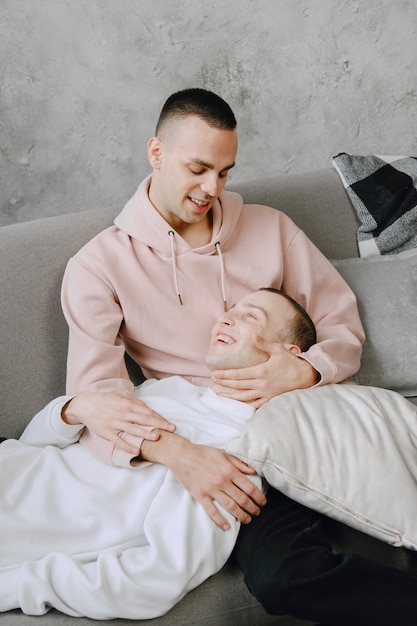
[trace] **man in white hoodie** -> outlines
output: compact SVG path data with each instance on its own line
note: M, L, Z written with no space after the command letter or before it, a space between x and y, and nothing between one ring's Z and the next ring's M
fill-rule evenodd
M58 397L32 420L19 441L8 440L0 446L0 535L2 543L0 561L0 612L20 607L26 614L41 615L51 607L73 616L84 615L94 619L128 618L149 619L165 613L189 591L221 568L232 551L240 525L234 516L224 510L229 526L227 533L218 528L170 470L162 465L145 463L128 455L118 455L121 449L109 450L107 466L78 442L83 424L69 425L61 419L63 403L81 413L91 404L93 394L87 392L72 399ZM265 361L267 354L254 343L254 334L261 341L276 341L292 353L298 354L316 341L313 322L299 306L285 295L271 290L261 290L243 298L214 325L206 363L209 368L240 367ZM174 422L181 440L202 450L207 446L224 447L227 441L238 436L242 426L256 411L250 404L221 397L209 388L195 385L176 375L160 380L149 380L135 390L135 396ZM222 450L222 454L253 475L255 471ZM261 487L259 476L252 479Z

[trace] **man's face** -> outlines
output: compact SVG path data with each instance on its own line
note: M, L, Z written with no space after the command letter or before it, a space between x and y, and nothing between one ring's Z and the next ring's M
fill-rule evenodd
M248 367L265 361L269 358L266 352L258 349L254 344L253 338L256 333L267 342L277 341L277 337L285 330L294 316L294 311L290 302L281 295L266 291L258 291L244 297L218 320L212 331L211 345L205 359L205 363L210 370Z
M235 163L237 148L237 130L224 130L211 127L197 116L188 116L178 120L168 120L159 137L154 137L149 141L148 153L153 172L149 194L151 201L168 223L180 233L184 225L197 224L204 220L223 189L227 179L228 172Z

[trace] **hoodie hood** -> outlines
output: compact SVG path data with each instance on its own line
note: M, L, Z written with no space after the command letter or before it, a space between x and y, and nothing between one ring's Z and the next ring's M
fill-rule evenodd
M172 266L173 283L179 303L183 304L177 269L177 259L183 255L192 254L218 255L221 288L224 312L228 309L225 282L225 267L222 250L233 232L242 212L243 201L240 195L233 192L223 191L211 209L213 221L212 234L210 242L198 248L192 248L170 225L153 206L149 199L149 187L152 176L148 176L141 184L134 195L128 202L114 222L117 227L164 259L170 259Z
M150 248L164 258L172 258L172 248L170 231L174 233L176 257L190 252L200 254L215 254L217 242L224 248L240 217L243 205L242 197L238 194L233 192L223 191L212 208L213 220L213 229L211 241L207 244L198 248L192 248L170 225L153 206L149 199L148 193L151 176L145 179L114 221L115 225L131 237Z

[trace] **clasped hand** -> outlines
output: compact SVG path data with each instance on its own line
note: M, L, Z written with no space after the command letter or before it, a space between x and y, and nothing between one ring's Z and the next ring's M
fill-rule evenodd
M253 516L259 515L260 509L266 502L265 496L247 476L255 474L255 470L236 457L218 449L205 446L191 444L195 449L195 458L189 455L187 463L182 462L175 472L177 477L191 494L204 508L206 512L216 525L225 530L229 530L229 524L216 505L218 503L238 520L245 524L249 524Z
M265 505L266 499L262 492L248 476L255 474L255 470L236 457L220 449L205 445L196 444L178 435L162 431L160 439L156 442L143 442L143 454L145 459L155 462L159 462L171 469L177 478L189 492L203 507L214 523L225 531L230 527L228 522L216 504L220 505L242 523L249 523L253 516L259 515L261 506Z
M175 431L176 426L150 408L143 402L125 390L124 392L83 392L74 397L64 408L62 415L65 422L72 424L77 424L81 423L88 427L90 431L111 442L122 450L134 456L140 454L140 448L126 441L119 435L124 432L136 437L154 441L160 438L157 428L171 432Z

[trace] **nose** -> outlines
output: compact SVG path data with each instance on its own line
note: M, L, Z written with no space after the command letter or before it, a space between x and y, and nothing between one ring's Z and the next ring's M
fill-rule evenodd
M220 193L225 183L225 180L223 183L223 179L220 179L217 173L213 171L208 171L205 176L201 183L201 188L204 193L212 197L212 198L216 198Z
M223 314L219 320L219 323L222 325L232 326L234 323L234 319L232 314L230 310L229 311Z

